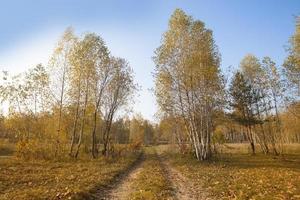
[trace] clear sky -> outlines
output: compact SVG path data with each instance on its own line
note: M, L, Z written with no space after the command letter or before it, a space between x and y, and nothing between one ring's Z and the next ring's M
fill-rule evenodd
M106 42L113 55L122 57L128 60L135 72L136 82L141 86L141 90L134 106L134 111L140 113L146 118L152 120L156 111L155 98L149 89L153 87L152 73L154 69L154 64L152 60L153 52L159 45L162 33L167 29L168 20L175 8L180 8L190 15L205 22L208 28L212 29L222 57L222 69L224 70L230 66L237 67L239 62L246 53L253 53L259 57L268 56L272 57L278 64L282 64L285 54L284 47L294 30L295 16L300 14L300 0L197 0L193 1L189 0L178 1L174 0L126 0L102 0L40 0L2 0L0 6L0 70L7 70L13 72L20 72L39 63L46 64L56 42L66 27L71 26L75 29L77 34L81 34L85 32L97 32Z

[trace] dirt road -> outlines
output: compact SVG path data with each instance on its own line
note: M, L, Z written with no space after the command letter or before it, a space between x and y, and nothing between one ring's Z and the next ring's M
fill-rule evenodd
M181 174L178 170L171 166L167 159L156 153L155 154L156 159L159 160L159 166L164 173L162 174L167 181L171 189L172 193L171 197L167 199L182 200L188 200L195 199L199 200L204 199L208 199L204 191L197 188L195 186L189 179ZM130 199L130 194L139 191L139 189L134 183L140 178L139 176L143 171L145 167L145 161L150 161L146 152L139 161L134 165L126 172L115 179L113 184L108 188L106 190L102 190L97 194L98 198L96 199L102 199L123 200ZM150 192L152 188L148 188ZM153 154L152 157L153 160Z

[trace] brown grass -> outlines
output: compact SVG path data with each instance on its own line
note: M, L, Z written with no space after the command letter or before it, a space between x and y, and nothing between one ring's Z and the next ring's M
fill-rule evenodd
M9 156L13 155L13 154L15 151L15 146L14 144L9 142L8 140L0 139L0 156Z
M146 159L142 166L142 170L132 184L134 187L134 191L131 192L128 199L137 200L147 199L148 200L171 199L172 195L171 187L169 182L166 177L166 175L163 169L154 149L150 147L145 150Z
M230 145L231 148L228 148L226 153L220 154L211 161L209 162L199 162L192 156L183 157L177 154L167 154L173 166L175 167L197 184L204 189L207 190L211 197L218 199L300 199L300 153L297 149L300 145L292 145L287 148L290 153L283 156L275 156L258 154L254 156L247 154L246 145L242 144ZM292 151L296 149L297 151Z
M139 154L133 154L127 157L113 160L102 159L92 160L82 160L62 162L31 161L27 162L13 158L0 158L0 168L1 173L0 180L0 199L68 199L72 197L72 199L81 199L85 197L93 198L93 191L98 188L104 187L112 182L115 177L122 172L135 161Z

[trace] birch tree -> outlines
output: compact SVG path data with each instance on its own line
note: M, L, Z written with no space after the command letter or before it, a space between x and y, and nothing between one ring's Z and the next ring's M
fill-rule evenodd
M257 131L253 130L257 141L260 145L264 153L269 153L269 147L268 143L267 134L271 135L272 134L269 130L269 133L265 130L264 123L267 117L267 113L271 108L269 107L268 90L264 72L262 68L261 64L258 58L251 54L247 54L242 60L240 64L241 73L242 73L247 82L251 85L252 89L252 95L253 103L250 108L252 111L253 115L256 119L256 123L254 128L257 128Z
M133 76L133 72L126 60L119 58L112 57L110 60L110 64L113 71L113 76L111 80L108 84L105 90L103 98L103 105L102 110L104 121L102 132L103 147L102 154L106 156L109 156L112 149L111 137L111 133L112 123L114 119L116 114L122 107L126 106L133 96L136 89L136 85L134 83Z
M54 107L58 106L58 114L56 134L56 151L55 155L56 155L59 147L60 139L63 109L67 99L66 91L68 90L69 82L69 74L71 66L70 59L71 50L73 49L77 41L77 39L74 33L72 28L67 28L58 43L50 59L49 63L51 74L52 80L51 78L52 86L52 96L54 99Z
M82 40L76 45L72 51L71 58L72 67L71 70L71 93L73 93L73 96L76 103L75 114L71 144L70 153L72 156L75 140L77 141L76 148L73 156L77 159L79 152L81 146L85 129L87 117L87 110L88 104L92 98L92 94L93 90L92 85L95 80L96 76L96 64L98 56L98 42L99 37L94 34L86 34ZM78 133L78 139L77 136L77 131ZM78 123L80 124L78 128Z
M300 94L300 19L299 15L296 19L296 23L295 30L294 34L291 37L289 41L289 46L287 50L288 54L288 55L283 65L285 74L290 84L290 87L294 89L298 89L298 97Z
M279 104L283 104L285 100L285 94L286 90L285 85L277 67L275 62L271 60L272 59L268 57L264 57L262 61L262 68L264 71L265 78L264 76L265 87L267 88L269 95L268 93L269 101L269 111L268 108L265 112L268 119L268 124L271 134L269 135L269 139L272 145L273 150L275 154L279 154L278 150L276 146L279 146L281 151L282 151L282 138L283 134L282 129L282 123L279 114L281 105ZM272 127L274 126L275 128Z
M94 60L95 73L93 76L93 81L92 85L93 93L93 104L94 106L92 132L92 150L91 148L93 158L96 158L98 150L96 147L96 142L97 144L96 137L97 127L98 121L98 117L101 116L101 111L100 107L102 106L103 101L102 97L105 90L108 84L111 80L113 76L113 72L112 68L110 64L109 52L104 42L99 36L95 36L94 40L95 44L94 50L95 55L94 56L95 62Z
M156 86L155 91L158 103L161 111L174 116L178 116L184 119L186 129L189 135L190 141L197 159L202 160L208 159L211 155L211 138L214 128L213 114L219 104L223 89L222 78L219 67L220 63L220 57L212 35L212 31L206 28L203 22L197 20L193 20L191 16L186 15L182 10L176 9L170 19L168 29L163 36L161 45L156 50L154 58L156 66L156 71L155 75L156 81Z

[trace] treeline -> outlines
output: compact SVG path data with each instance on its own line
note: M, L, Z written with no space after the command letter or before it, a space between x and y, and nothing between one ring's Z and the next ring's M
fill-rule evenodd
M0 122L0 132L1 136L17 143L17 155L27 158L40 158L51 159L68 155L74 158L78 157L80 152L85 152L96 158L101 154L105 156L113 155L116 150L115 144L120 143L124 144L133 143L137 146L143 143L153 143L153 126L145 120L140 118L129 119L126 113L137 89L132 70L125 59L112 56L101 37L93 33L88 33L80 37L76 36L71 28L68 28L58 42L47 66L39 65L23 73L16 75L11 75L7 72L3 72L0 89L0 100L8 110L8 115L1 115Z
M176 9L170 19L168 29L163 35L161 45L156 49L154 59L156 65L155 80L155 91L162 119L160 126L165 127L165 132L170 132L174 135L173 139L178 145L183 154L188 147L200 161L212 157L213 148L217 143L230 142L249 142L253 154L255 154L257 143L264 154L273 153L277 155L283 152L283 143L294 142L299 142L300 112L299 107L300 103L296 93L300 88L300 18L297 18L295 35L291 36L288 56L280 68L271 58L265 57L261 60L250 54L245 56L238 68L233 74L223 74L220 69L220 63L221 57L213 38L212 31L206 28L204 23L187 15L181 9ZM166 120L170 126L166 126Z
M180 152L184 154L192 152L198 160L208 160L217 149L218 145L227 142L249 142L249 148L254 155L257 151L257 147L266 154L281 155L285 143L300 142L300 104L299 100L300 82L300 18L296 18L296 30L289 42L288 55L281 67L268 57L260 59L250 53L242 59L238 68L232 73L223 73L220 68L221 56L214 40L212 31L206 28L204 23L189 16L180 9L176 9L169 20L168 30L163 34L160 46L156 49L154 57L155 69L155 92L159 109L160 120L158 124L152 124L138 115L130 119L127 114L137 89L132 70L126 60L112 56L101 37L93 33L88 33L80 37L76 36L71 28L67 29L58 43L47 66L38 65L26 72L16 75L11 75L7 72L3 72L0 88L0 100L8 109L8 115L0 115L0 137L7 138L17 143L17 155L23 157L54 158L69 156L76 159L82 151L94 158L101 156L109 156L120 154L128 147L132 150L139 148L141 144L147 145L173 143L177 144Z

